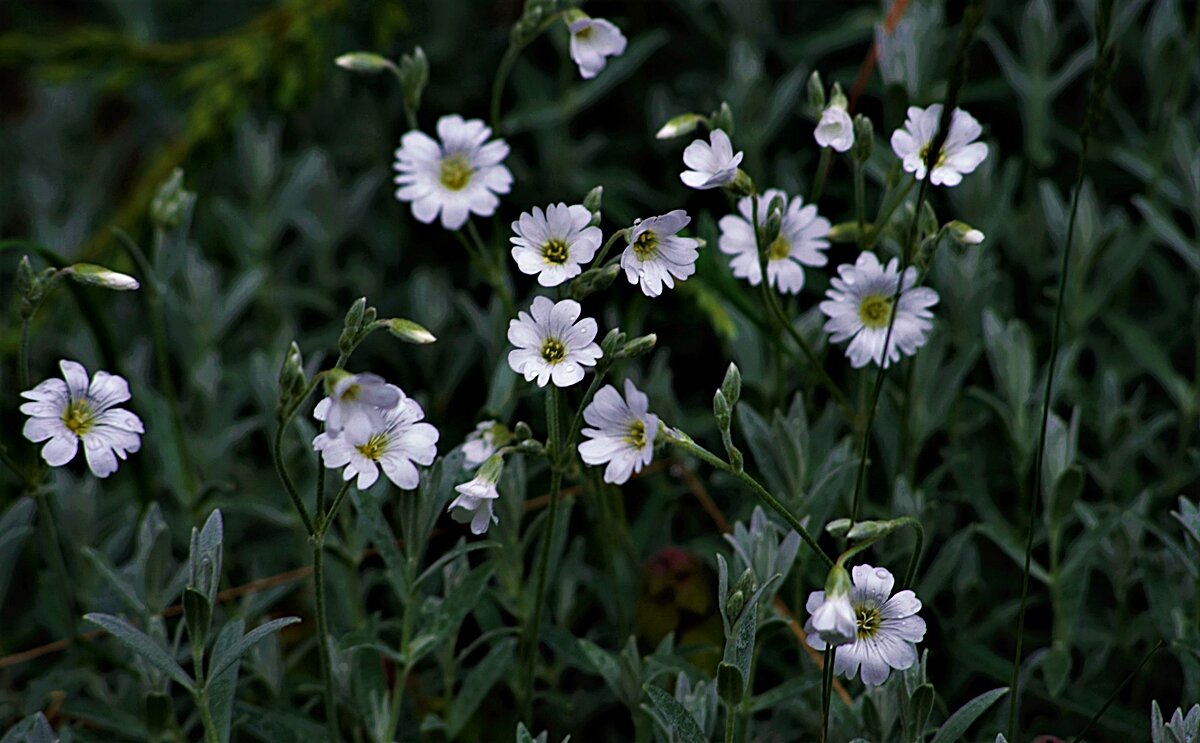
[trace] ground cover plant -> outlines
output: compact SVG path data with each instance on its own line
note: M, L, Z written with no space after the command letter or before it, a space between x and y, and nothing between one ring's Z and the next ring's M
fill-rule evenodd
M359 3L347 0L17 4L0 9L0 390L0 741L872 741L1194 741L1200 738L1200 184L1200 11L1179 0L853 3L473 1Z

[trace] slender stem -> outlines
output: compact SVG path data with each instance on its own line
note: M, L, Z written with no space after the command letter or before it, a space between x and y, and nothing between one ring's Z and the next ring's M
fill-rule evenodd
M834 567L834 560L823 550L797 517L752 477L744 471L738 471L731 465L695 442L684 434L668 430L667 435L668 442L676 445L715 467L735 476L751 488L763 502L778 513L798 533L809 548L822 559L828 569Z
M734 743L735 723L735 716L734 709L731 705L726 704L725 728L724 739L725 743Z
M892 199L882 202L878 213L871 226L869 235L865 235L861 246L864 250L872 248L877 241L891 216L898 207L904 202L912 188L917 182L915 177L910 177L902 188L895 195Z
M923 548L924 536L924 529L920 522L913 518L912 523L916 531L913 549L903 582L901 583L901 587L906 589L911 588L920 559Z
M327 611L324 586L324 536L323 532L313 539L313 571L318 629L318 644L320 667L324 690L326 717L331 742L339 739L336 698L332 672L332 661L328 641L329 635Z
M608 365L602 361L595 373L593 379L580 402L567 433L565 449L563 456L570 452L580 432L584 410L588 403L594 396L608 371Z
M218 729L209 707L207 692L202 688L195 696L195 701L202 723L205 733L205 739L206 743L220 743L220 737Z
M853 166L854 193L858 232L856 236L856 242L860 250L863 249L865 224L865 189L863 164L856 158L852 158Z
M314 523L283 461L282 454L282 439L287 423L281 423L276 432L273 443L272 450L273 460L278 474L308 534L312 535L315 530Z
M827 645L823 655L822 676L821 713L820 743L825 743L828 738L829 713L832 695L833 669L836 651L836 646Z
M610 250L617 241L628 236L630 229L624 228L613 233L604 244L593 262L594 266L600 267Z
M18 351L18 369L19 385L22 390L29 389L31 385L30 364L30 342L32 319L32 312L30 315L22 318Z
M811 194L808 200L810 204L815 204L819 199L822 193L824 184L831 164L832 148L822 148L822 152L818 163L817 170Z
M489 120L493 129L499 133L501 99L505 85L515 63L525 45L523 44L510 43L498 65L492 88Z
M328 510L322 518L321 532L323 536L328 527L333 521L341 505L348 493L353 480L350 481L345 481L339 490Z
M1070 743L1082 740L1094 725L1104 714L1120 692L1137 676L1157 651L1163 647L1164 642L1161 638L1150 651L1146 654L1138 665L1108 697L1103 705L1093 716L1079 733L1070 739Z

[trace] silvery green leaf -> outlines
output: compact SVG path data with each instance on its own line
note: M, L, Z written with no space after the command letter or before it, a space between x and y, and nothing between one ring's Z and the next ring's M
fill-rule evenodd
M84 619L97 625L171 679L190 691L194 691L194 681L167 652L150 637L121 618L106 614L91 613L84 616Z

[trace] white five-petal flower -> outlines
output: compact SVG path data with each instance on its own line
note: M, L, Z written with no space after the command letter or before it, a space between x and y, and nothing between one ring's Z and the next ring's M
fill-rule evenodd
M820 303L819 308L829 318L824 327L833 343L851 340L845 351L854 368L861 368L871 361L885 367L899 360L902 354L911 356L927 342L932 325L932 312L928 309L938 302L938 293L929 287L915 287L918 272L911 266L904 271L902 289L885 361L884 346L892 311L892 304L899 278L898 259L892 258L885 270L873 252L862 252L854 265L845 264L838 267L839 277L831 279L831 287L826 294L828 299Z
M397 387L389 384L380 376L370 373L347 374L336 381L329 396L317 405L318 419L325 421L325 431L332 437L346 436L353 444L364 444L370 436L384 427L384 413L394 408L403 396Z
M143 423L135 413L115 406L131 398L125 378L98 370L89 382L86 368L74 361L63 360L59 363L64 379L48 379L20 395L30 401L20 405L20 411L30 417L23 429L24 436L33 443L47 442L40 453L47 464L54 467L65 465L74 458L82 440L88 465L96 477L104 478L118 470L118 458L125 460L128 453L140 450L140 434L144 433Z
M629 379L624 382L625 398L611 385L606 385L598 391L584 411L584 419L591 428L584 428L581 432L591 440L579 444L578 449L584 462L591 465L607 464L603 478L608 483L623 484L635 473L651 462L659 423L658 416L648 412L648 396L637 389Z
M824 148L831 148L839 152L846 152L854 145L854 132L853 121L845 108L837 105L830 105L823 110L820 120L814 131L814 138L819 145Z
M419 483L419 474L414 463L426 466L434 461L439 433L435 427L422 421L424 413L420 405L394 385L386 385L395 403L391 408L379 411L378 422L369 431L367 437L357 442L346 433L340 435L328 432L329 417L337 407L329 396L320 401L314 409L314 417L326 422L327 431L314 437L313 448L321 453L325 467L329 469L343 468L343 479L348 481L357 477L357 487L361 490L369 488L378 480L380 466L388 478L398 487L408 490L415 489Z
M954 186L960 183L963 175L973 172L988 155L988 144L974 141L982 134L982 126L966 111L956 108L952 113L947 137L930 175L931 183L935 185ZM943 109L942 104L934 104L924 109L914 106L909 107L904 128L893 132L891 140L892 149L902 160L905 171L914 173L918 180L926 177L926 157L935 137Z
M395 181L399 186L395 194L400 201L412 202L413 217L424 223L431 223L440 213L442 226L453 231L461 228L471 213L481 216L491 216L499 203L497 195L509 193L513 178L503 162L509 153L509 147L503 139L488 141L493 131L480 120L465 120L456 114L440 117L436 127L440 143L420 131L411 131L402 136L400 148L396 150Z
M892 669L903 670L912 666L917 658L915 644L923 639L926 629L925 621L917 615L922 606L911 589L891 595L895 580L889 570L859 564L852 569L853 585L848 598L856 621L856 632L853 642L836 646L834 672L850 679L861 671L862 682L869 686L877 686L886 681ZM812 624L826 602L824 590L810 593L806 607L811 616L805 626L808 645L819 651L825 650L827 645Z
M464 455L464 462L467 467L475 467L483 463L497 450L496 436L497 420L486 420L479 423L474 430L467 436L462 448Z
M722 129L715 129L710 133L709 142L699 139L695 140L684 150L683 157L684 164L690 169L683 172L680 177L684 184L695 189L704 190L724 186L733 182L737 175L738 167L743 157L743 152L734 153L728 136Z
M499 521L494 512L494 502L499 496L497 485L502 469L502 458L498 455L492 455L485 463L473 479L455 487L458 496L451 502L447 509L454 520L460 523L469 523L473 534L480 535L486 532L490 525Z
M537 275L539 284L546 287L556 286L580 274L583 265L593 259L602 242L602 233L598 227L589 226L592 216L585 206L559 203L547 207L544 213L540 208L534 206L532 213L526 212L511 224L515 235L510 239L514 246L510 252L524 274Z
M822 596L822 603L813 610L806 626L808 632L817 634L823 642L834 645L840 645L854 641L857 635L857 620L854 608L850 599L852 584L850 576L840 564L831 569Z
M533 300L530 312L521 311L516 319L510 321L507 338L516 348L508 353L509 366L528 381L536 380L538 385L544 387L550 380L558 387L571 386L584 378L584 366L594 366L602 354L600 347L594 341L599 328L593 318L579 319L581 304L569 299L555 303L542 295Z
M631 284L639 284L645 296L656 297L662 293L663 287L674 288L674 279L684 280L695 272L695 264L698 257L699 241L693 238L681 237L676 234L690 223L690 218L685 211L680 209L666 214L635 222L629 236L629 242L621 257L620 264Z
M591 18L577 11L575 17L569 21L570 39L570 56L578 66L581 77L585 79L594 78L606 65L607 57L619 56L624 53L627 43L626 38L616 26L607 20Z
M788 202L786 194L777 189L767 189L758 199L758 225L766 223L770 202L777 197L784 199L785 205L779 235L767 248L767 271L769 283L783 293L797 293L802 289L805 279L803 266L824 266L828 257L822 252L830 246L827 238L831 225L828 219L819 216L815 204L804 205L802 197L796 196ZM730 264L735 276L747 280L756 287L762 280L755 230L751 223L752 199L744 196L737 205L740 215L728 215L719 220L720 234L718 246L721 252L732 256Z

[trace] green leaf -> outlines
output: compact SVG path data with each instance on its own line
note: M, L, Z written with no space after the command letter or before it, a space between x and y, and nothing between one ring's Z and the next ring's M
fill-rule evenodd
M99 626L173 680L194 693L195 689L193 680L171 656L150 637L121 618L103 613L88 613L83 619Z
M1052 697L1059 697L1063 691L1070 677L1072 666L1072 659L1068 648L1062 644L1056 642L1044 655L1041 662L1042 671L1045 678L1047 688Z
M1184 528L1191 537L1200 543L1200 510L1195 503L1191 502L1182 496L1180 496L1178 501L1180 510L1171 512L1171 514Z
M229 743L233 705L236 693L240 664L240 657L218 675L210 675L205 684L205 693L208 705L222 743ZM213 657L229 653L244 630L244 622L239 618L224 625L216 638L213 648Z
M622 701L628 703L622 690L622 675L619 663L611 653L585 638L578 638L577 643L580 650L596 672L600 674L616 697Z
M938 730L931 743L953 743L963 739L968 728L981 716L999 699L1010 691L1007 687L1001 687L982 694L968 702L956 711Z
M1049 494L1047 505L1047 515L1049 523L1053 526L1061 525L1063 521L1071 512L1082 491L1084 483L1084 474L1082 468L1078 465L1072 465L1060 474Z
M210 678L218 676L235 663L250 649L269 635L287 626L300 622L300 618L295 616L275 619L258 626L242 637L236 642L219 653L214 649L210 670Z
M1157 380L1180 408L1195 410L1197 402L1192 398L1187 380L1176 370L1171 362L1167 351L1158 345L1146 332L1145 326L1116 313L1106 313L1105 323L1127 349L1131 358L1138 363Z
M708 743L707 739L696 721L682 704L666 691L657 686L648 684L643 687L653 706L670 728L673 733L684 743Z
M81 552L131 612L144 617L148 612L147 608L135 588L112 566L104 555L89 547L83 547Z
M726 702L727 708L733 708L740 703L744 695L746 683L742 673L738 666L732 663L722 661L718 666L717 680L719 697Z
M419 586L426 580L434 575L438 570L451 561L465 554L482 549L491 549L500 546L497 542L482 541L480 542L463 542L440 556L424 570L416 580L414 586Z
M203 648L206 644L212 618L212 608L206 595L189 586L184 589L183 602L184 614L190 642L194 645Z
M0 739L0 743L58 743L59 739L43 713L39 712L22 719Z
M450 738L454 738L474 713L483 699L500 679L512 663L516 642L514 638L508 638L497 644L469 673L450 706L447 723Z

